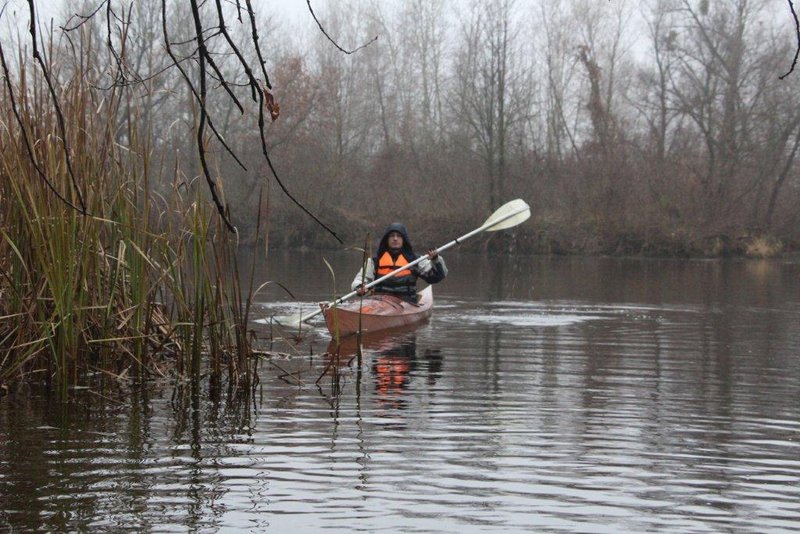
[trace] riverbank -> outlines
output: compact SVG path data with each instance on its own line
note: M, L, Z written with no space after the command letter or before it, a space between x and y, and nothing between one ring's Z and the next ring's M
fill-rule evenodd
M793 239L746 228L733 228L726 231L685 227L665 228L644 224L640 227L603 229L598 224L580 223L567 221L559 222L539 216L534 212L530 221L510 231L486 236L459 246L466 251L550 255L627 256L662 258L760 258L793 257L800 253L800 242ZM373 246L385 227L383 222L370 222L354 217L343 218L339 224L332 224L340 233L344 244L340 245L312 222L294 220L290 226L287 219L277 216L269 235L270 247L278 249L310 249L335 250L353 246ZM474 220L463 218L457 220L415 216L402 219L410 229L412 242L418 250L443 244L462 234L481 222L477 213ZM242 242L252 246L253 239Z

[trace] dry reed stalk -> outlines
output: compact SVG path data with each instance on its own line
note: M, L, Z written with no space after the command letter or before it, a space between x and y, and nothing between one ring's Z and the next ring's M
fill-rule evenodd
M209 354L212 376L221 381L223 362L231 362L228 380L246 385L250 383L251 343L245 333L251 297L243 300L236 259L236 243L220 227L220 218L199 193L189 196L179 184L187 181L180 164L171 168L155 162L152 134L135 120L140 111L132 106L135 88L114 88L104 93L94 71L80 70L84 59L93 52L90 43L79 42L73 56L55 57L49 66L63 114L67 139L62 139L62 129L45 81L20 58L14 69L6 68L0 111L0 127L4 130L0 145L0 382L20 378L44 371L63 398L86 381L94 368L116 377L130 369L134 377L162 376L165 361L176 376L189 375L197 384L205 375L203 354ZM175 185L170 196L154 195L153 186L170 181ZM12 109L10 93L14 91L16 109ZM77 201L85 210L72 209Z

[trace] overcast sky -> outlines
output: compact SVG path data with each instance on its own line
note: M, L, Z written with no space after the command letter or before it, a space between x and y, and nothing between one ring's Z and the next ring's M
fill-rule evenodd
M318 26L309 12L307 0L253 0L254 7L258 14L275 16L282 27L286 27L284 23L289 23L289 31L293 36L318 35ZM27 0L0 0L0 10L5 6L0 26L0 37L5 38L18 32L24 36L28 31L29 15ZM41 26L48 27L52 18L57 26L66 20L64 10L67 0L36 0L37 15ZM628 33L626 40L630 51L635 58L644 59L651 52L641 29L644 25L638 9L634 9L632 23L634 30ZM784 1L773 0L774 9L761 14L767 17L774 16L774 23L780 31L785 31L788 39L794 42L793 28L791 14L787 5ZM311 5L323 25L326 25L326 15L330 9L337 7L337 0L311 0ZM345 36L351 43L342 43L346 46L353 46L369 40L372 36ZM519 0L516 5L522 10L536 3L530 0ZM460 3L468 0L450 0L454 16ZM397 4L404 0L382 0L389 4ZM114 0L115 4L127 4L128 0ZM100 5L102 0L92 0L92 5ZM540 2L558 2L562 0L536 0ZM634 7L638 5L639 0L629 0Z
M308 10L307 0L253 0L254 7L257 12L266 9L275 14L281 19L286 20L297 26L302 31L309 31L315 29L316 25ZM6 5L0 24L0 36L6 36L19 32L24 33L28 31L29 17L29 9L27 0L0 0L0 9ZM64 22L64 7L67 3L63 0L36 0L35 4L40 25L48 27L52 18L56 26ZM324 13L331 2L330 0L312 0L311 5L315 12L319 15ZM102 0L96 0L92 3L98 6Z
M289 19L293 22L305 23L307 18L314 25L308 10L307 0L253 0L255 10L267 9ZM42 23L53 18L57 24L61 21L60 16L66 3L64 0L35 0L36 8L38 12L38 17ZM27 0L9 0L6 9L6 15L16 12L21 25L26 26L28 22L28 5ZM324 12L330 1L326 0L312 0L311 4L315 12ZM99 4L101 0L97 0L93 4ZM0 2L1 7L4 2Z

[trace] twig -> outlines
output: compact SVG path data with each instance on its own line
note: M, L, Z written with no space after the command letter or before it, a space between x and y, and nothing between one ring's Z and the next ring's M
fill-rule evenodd
M40 177L45 183L48 188L64 203L75 210L81 213L86 213L81 209L70 201L58 191L46 175L37 162L33 148L16 104L14 93L10 78L10 72L7 65L2 44L0 41L0 63L2 63L6 85L9 92L9 97L14 115L19 125L22 136L32 164Z
M181 63L174 54L169 39L166 23L166 0L162 0L162 30L164 37L165 46L167 53L170 57L174 65L179 71L183 77L195 98L199 103L201 107L205 108L204 104L186 71L182 67ZM217 130L209 116L207 116L208 125L217 138L225 149L233 158L242 169L247 170L247 169Z
M229 231L237 233L236 229L230 221L217 191L217 184L210 174L205 152L205 130L207 119L206 100L207 96L206 79L206 61L208 54L204 39L197 0L191 0L190 4L194 22L198 46L200 87L199 101L200 105L200 121L197 131L197 143L202 169L214 203L219 214Z
M112 38L111 23L112 17L120 21L123 28L122 34L123 50L124 48L124 43L127 38L127 30L125 30L125 18L120 19L113 10L111 1L107 0L106 5L107 6L106 13L107 47L110 51L115 62L118 70L115 78L114 85L125 85L127 81L125 74L127 70L122 59L114 47ZM134 5L130 4L128 15L128 22L131 18L131 11ZM141 80L134 71L135 81L140 82Z
M218 16L220 33L221 33L236 56L248 79L251 87L251 97L254 102L257 101L258 84L248 63L235 44L228 32L226 26L222 7L221 0L215 0ZM237 0L237 10L239 10L239 21L241 24L241 9Z
M800 56L800 22L792 0L787 0L793 17L795 22L795 27L797 38L797 46L795 54L790 68L788 72L781 76L778 77L781 81L791 74L794 70L798 61L798 57Z
M291 194L278 176L267 150L264 115L264 96L262 91L260 95L261 104L259 110L259 118L258 122L262 149L262 153L273 175L284 194L302 210L323 228L327 231L342 245L344 241L330 228L311 212Z
M239 100L233 92L230 87L224 76L218 67L212 56L208 51L208 50L204 43L199 52L203 54L204 58L215 72L222 87L228 94L236 106L239 110L241 114L244 114L244 109ZM202 37L199 37L200 40Z
M283 378L286 376L288 376L292 378L296 381L296 385L303 386L304 382L297 377L294 373L288 371L284 368L275 362L271 360L267 360L270 364L274 366L280 370L285 374L278 377L288 382L288 381Z
M81 20L74 26L70 27L64 26L59 26L63 31L68 32L72 31L80 27L94 17L104 6L108 0L103 0L90 14L86 15L77 14L73 15ZM73 17L69 17L71 18L66 22L69 23Z
M64 117L48 71L41 55L38 50L36 32L36 18L35 13L34 0L28 0L30 16L30 25L29 29L32 41L32 53L34 58L39 64L53 102L62 139L66 165L74 188L80 204L80 211L83 215L87 215L87 208L79 187L72 167Z
M265 100L272 97L271 91L272 87L265 66L265 61L259 45L259 39L254 11L253 10L251 0L246 0L246 9L251 27L251 36L265 82L266 89L259 89L259 116L258 120L259 132L261 141L262 153L274 178L283 192L289 199L318 224L335 238L340 244L343 243L342 239L329 227L325 224L298 200L291 194L279 176L271 160L267 146L266 138L264 114ZM276 116L271 103L270 106L270 112L274 121ZM256 81L252 77L252 71L248 71L252 81Z
M354 53L359 50L368 46L377 40L379 36L376 36L371 40L364 44L354 49L349 51L345 49L335 42L326 31L319 20L315 14L311 5L311 0L307 0L308 9L323 35L339 50L344 53L349 55Z
M93 390L89 389L88 392L89 393L99 397L109 402L111 402L118 405L123 406L127 405L126 403L106 396L99 393Z
M267 88L272 89L272 88L265 66L265 61L259 45L259 39L254 11L252 7L251 0L246 0L246 7L251 27L251 34L255 51L257 55L259 63Z

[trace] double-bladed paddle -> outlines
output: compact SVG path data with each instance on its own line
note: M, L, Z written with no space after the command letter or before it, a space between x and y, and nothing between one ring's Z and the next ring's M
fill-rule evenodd
M511 228L520 224L530 217L530 208L522 199L516 199L505 204L499 208L478 228L436 249L437 253L442 252L457 244L484 231L496 231ZM298 314L287 316L274 316L273 320L284 327L291 328L299 328L300 324L314 317L322 312L324 308L319 309L304 315ZM371 288L392 277L402 270L409 269L430 256L426 254L365 285L366 290ZM357 295L358 291L353 291L329 303L325 307L333 307Z

